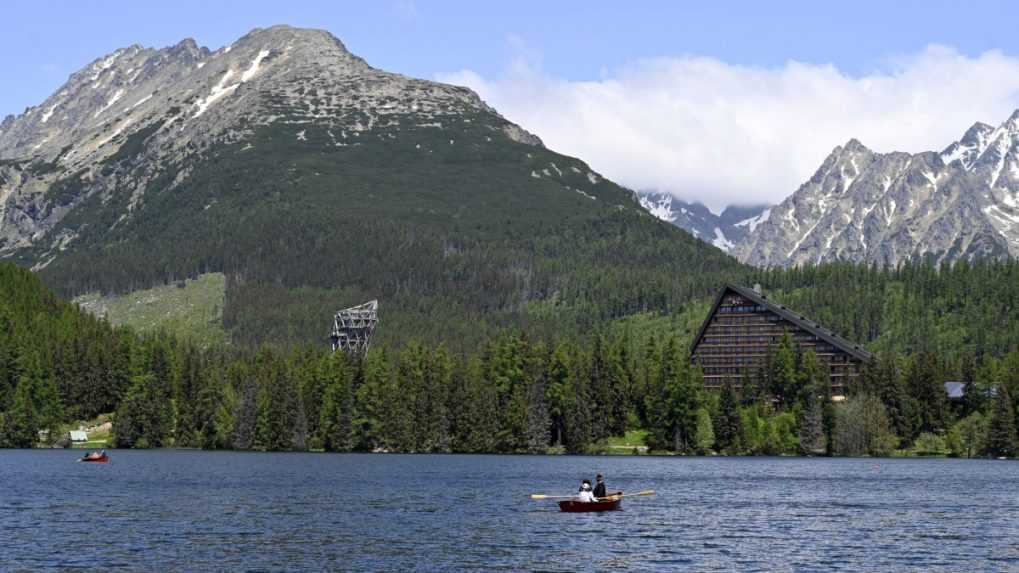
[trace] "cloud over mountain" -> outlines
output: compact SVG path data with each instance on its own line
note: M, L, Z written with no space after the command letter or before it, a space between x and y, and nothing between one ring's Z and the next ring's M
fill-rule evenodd
M832 66L791 61L775 68L745 67L698 55L647 59L605 73L595 81L569 81L543 72L538 55L517 45L519 55L499 77L484 77L470 70L438 75L439 80L471 87L509 119L538 134L554 150L586 158L592 166L613 179L634 188L666 190L685 200L698 200L717 210L726 204L777 203L797 189L832 148L855 136L880 152L942 149L977 119L992 122L1019 107L1019 59L993 50L971 57L944 46L930 46L918 53L891 58L875 71L854 77Z

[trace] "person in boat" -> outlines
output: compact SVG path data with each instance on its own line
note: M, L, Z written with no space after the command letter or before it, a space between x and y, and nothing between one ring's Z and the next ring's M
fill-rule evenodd
M604 481L604 478L602 474L598 474L596 477L596 484L593 491L593 496L598 499L601 499L607 497L606 488Z
M577 501L582 502L596 502L597 500L593 493L590 480L583 480L577 497Z

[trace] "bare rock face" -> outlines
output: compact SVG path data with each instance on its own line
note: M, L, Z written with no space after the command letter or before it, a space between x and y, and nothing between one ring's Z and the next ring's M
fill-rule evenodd
M757 266L789 266L830 261L858 261L895 265L908 260L927 257L940 262L987 257L994 258L1019 256L1019 110L996 129L978 122L959 140L941 152L876 154L855 140L834 149L816 173L792 195L771 210L769 218L732 250L740 260Z
M169 166L176 166L177 178L187 178L187 162L217 144L241 142L257 128L278 123L327 126L332 145L344 146L360 135L411 120L420 126L439 126L453 118L481 114L494 136L541 147L541 140L502 118L468 88L415 79L374 69L326 31L277 26L252 31L229 46L213 52L188 39L164 50L131 46L102 57L76 73L48 100L0 123L0 256L44 240L52 244L53 257L74 240L73 234L49 236L57 224L80 203L96 195L106 199L113 190L131 189L132 197L122 217L127 218L145 197L147 186ZM131 171L114 168L121 157L142 158Z

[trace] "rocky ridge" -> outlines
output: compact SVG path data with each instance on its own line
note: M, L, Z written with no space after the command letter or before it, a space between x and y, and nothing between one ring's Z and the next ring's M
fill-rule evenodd
M178 184L189 175L189 164L215 145L240 141L260 127L275 124L326 126L331 146L357 145L360 138L383 128L398 129L410 119L419 127L442 129L443 124L474 114L483 115L493 136L541 147L539 138L505 120L467 88L416 79L372 68L326 31L276 26L254 30L230 45L212 52L189 39L162 50L133 45L98 59L75 74L47 100L16 117L8 116L0 124L0 256L47 241L52 253L37 264L41 267L76 239L75 231L53 232L61 220L80 203L96 194L107 198L129 187L132 196L122 217L130 218L153 181L172 166ZM116 170L110 166L130 156L137 168Z
M895 265L914 259L930 258L938 262L1019 256L1019 110L997 128L978 122L942 152L904 153L876 153L854 139L834 149L814 175L787 199L771 209L770 217L731 251L742 261L759 266L786 266L835 261L851 261Z

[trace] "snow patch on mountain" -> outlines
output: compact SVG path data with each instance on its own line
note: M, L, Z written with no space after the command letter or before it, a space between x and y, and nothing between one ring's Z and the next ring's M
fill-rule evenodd
M771 208L766 209L759 215L745 219L736 223L735 226L740 227L747 227L748 233L753 233L760 224L765 222L769 219L771 212Z
M996 128L977 122L962 137L939 153L875 153L854 140L834 149L811 178L794 193L770 211L768 220L760 222L731 251L742 261L761 266L788 266L829 261L852 261L896 265L918 256L932 256L938 261L992 257L1019 256L1019 130L1019 110Z
M727 239L725 235L719 227L714 227L714 239L712 240L712 244L726 252L730 251L734 245L732 242Z

